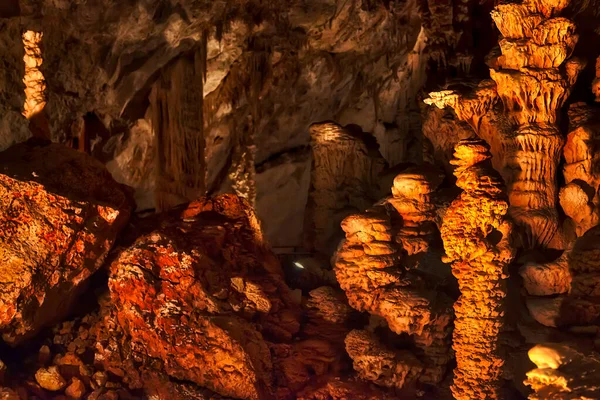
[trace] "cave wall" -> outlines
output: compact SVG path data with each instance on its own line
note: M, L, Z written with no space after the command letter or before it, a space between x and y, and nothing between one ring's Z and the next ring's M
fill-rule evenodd
M28 136L27 121L19 115L24 101L21 31L28 29L44 32L42 71L48 85L46 109L53 141L67 142L83 124L90 151L104 162L118 180L135 188L139 209L154 208L153 162L151 118L148 108L150 90L157 77L180 57L205 46L206 58L206 79L203 85L207 171L205 184L209 193L228 191L232 185L229 173L235 162L235 146L251 130L253 134L254 164L261 167L265 177L268 162L309 144L309 124L324 120L335 120L342 124L356 124L377 137L383 154L392 165L406 160L410 143L418 126L418 107L415 95L424 82L426 38L415 0L401 2L313 0L255 1L96 0L92 1L19 0L0 9L0 38L4 65L0 74L0 148L5 149L13 143L22 141ZM296 200L279 204L280 216L264 213L278 196L292 196L291 186L286 190L258 182L258 211L269 226L286 219L285 215L302 214L305 206ZM298 181L298 187L305 188L308 177L293 167L279 167L280 180ZM299 245L297 234L287 245Z

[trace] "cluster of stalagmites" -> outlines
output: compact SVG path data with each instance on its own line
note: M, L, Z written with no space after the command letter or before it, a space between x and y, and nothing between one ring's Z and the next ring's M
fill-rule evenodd
M249 203L234 194L198 199L190 204L150 218L135 218L127 225L133 206L128 188L114 182L103 166L85 153L35 139L0 154L0 254L2 274L0 285L0 327L5 343L19 346L0 354L0 399L56 398L61 399L212 399L229 398L252 399L384 399L389 395L363 379L368 370L358 368L354 374L345 352L355 355L351 342L352 310L342 290L320 286L305 297L294 295L285 283L279 261L265 243L260 225ZM388 387L400 386L400 381L414 379L424 366L413 355L391 375L384 373L381 380ZM375 342L371 351L391 362L408 352L388 352ZM422 329L422 340L435 341L437 332ZM85 288L92 280L97 293ZM108 287L101 286L108 274ZM64 322L69 313L77 315Z
M349 216L341 223L346 236L335 256L335 270L338 281L348 297L349 304L358 311L365 312L384 320L391 331L397 334L409 334L413 341L414 352L397 350L379 342L378 337L367 331L354 330L346 338L346 348L360 376L382 386L400 388L416 381L427 383L438 383L444 375L450 356L450 336L452 316L451 299L436 288L436 278L424 271L419 259L429 254L429 245L439 236L434 223L436 215L430 196L441 181L438 171L425 169L425 173L412 169L396 177L392 191L393 195L364 213Z
M505 218L508 208L501 179L491 166L489 146L481 139L466 139L460 141L455 149L455 159L457 184L463 191L445 213L441 233L448 262L452 262L452 271L458 282L461 295L454 305L455 323L453 338L453 348L456 354L457 366L454 372L453 394L456 399L500 398L503 358L500 352L498 338L503 322L503 299L506 295L507 268L513 257L513 252L509 240L511 225Z

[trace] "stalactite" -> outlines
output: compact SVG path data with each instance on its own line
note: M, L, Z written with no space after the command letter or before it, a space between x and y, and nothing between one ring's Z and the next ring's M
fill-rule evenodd
M205 150L203 104L203 87L206 71L206 40L202 40L202 47L196 50L193 59L183 56L178 59L170 66L164 69L151 91L150 102L155 140L157 184L155 194L157 210L166 210L178 204L191 201L203 195L205 191Z
M464 191L450 206L444 217L441 232L447 257L445 261L452 262L452 271L458 281L461 296L454 306L456 320L453 337L453 347L456 353L457 366L455 370L452 391L455 399L461 400L482 399L499 399L502 380L503 358L500 353L498 336L502 327L503 299L506 295L507 268L514 255L510 242L511 224L505 218L508 208L501 179L491 166L489 147L482 139L463 139L455 146L455 158L457 185Z
M500 41L501 54L489 60L491 77L497 83L498 93L513 126L513 133L504 142L506 157L506 166L510 176L507 182L511 216L524 233L521 238L523 247L563 247L557 212L558 194L556 174L564 139L557 125L558 114L584 64L580 60L569 58L578 39L573 21L556 16L568 5L569 1L542 2L533 0L527 0L522 3L508 3L497 5L492 13L492 17L503 37Z
M50 139L50 134L48 124L44 110L47 101L46 94L46 84L44 76L40 68L43 62L41 48L41 44L43 37L43 33L29 30L23 33L22 38L24 46L24 55L25 73L23 81L25 85L25 99L23 115L30 121L30 128L34 136Z

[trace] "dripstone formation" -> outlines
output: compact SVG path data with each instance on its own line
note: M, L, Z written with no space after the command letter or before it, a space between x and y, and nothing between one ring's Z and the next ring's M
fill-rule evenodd
M455 158L457 185L464 191L450 206L445 214L441 232L447 257L446 261L452 263L452 271L458 282L461 295L454 305L455 319L453 342L457 362L452 389L455 399L500 398L503 359L499 346L498 336L502 327L503 299L506 295L507 266L512 261L513 251L510 243L511 223L505 218L508 208L501 178L491 167L489 146L481 139L466 139L460 141L455 148Z

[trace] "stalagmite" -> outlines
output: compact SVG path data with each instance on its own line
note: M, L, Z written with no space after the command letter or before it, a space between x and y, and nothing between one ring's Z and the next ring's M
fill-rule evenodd
M376 195L379 191L378 177L385 167L385 162L378 151L374 139L367 134L344 127L332 122L325 122L312 125L310 129L313 163L305 223L306 247L314 251L331 254L343 236L338 227L342 219L353 212L361 211L369 207L377 200Z
M482 139L466 139L460 141L455 148L455 159L457 184L463 191L446 212L441 230L448 262L452 262L452 270L458 282L461 295L454 307L456 317L453 342L457 363L452 391L455 398L461 400L485 398L496 399L500 397L503 360L500 354L498 335L502 326L503 306L502 300L506 295L507 268L513 257L513 252L509 239L511 225L505 218L508 208L501 179L491 166L489 147Z
M43 37L43 33L29 30L24 32L22 37L24 46L24 53L25 73L23 81L25 85L25 93L26 97L25 101L23 114L27 119L31 121L30 125L33 135L50 139L50 134L44 110L47 101L46 92L46 84L44 76L40 68L43 62L41 48L41 44Z
M161 75L152 88L150 103L155 138L156 164L156 206L158 210L166 210L176 205L194 200L203 195L205 191L205 173L206 165L204 153L205 149L203 107L203 83L205 79L206 63L206 49L198 49L191 59L181 55L173 64L162 71Z
M510 179L506 182L510 205L510 215L523 233L521 237L522 245L526 247L543 247L564 248L559 229L557 207L558 193L556 177L557 169L564 140L557 124L558 114L568 96L583 65L579 59L569 58L578 39L573 21L556 16L568 5L569 1L549 2L527 0L522 3L505 3L497 5L492 13L492 17L503 37L500 41L501 54L489 61L491 78L496 82L498 93L504 105L505 111L514 127L513 132L504 142L506 158L506 166L510 172Z
M583 103L572 104L569 110L569 131L563 151L565 162L563 168L563 173L566 185L561 188L559 196L560 204L566 215L570 217L573 222L576 236L579 237L600 222L600 196L597 191L600 186L600 171L597 166L600 160L600 155L596 151L600 143L600 116L597 110Z
M451 324L451 300L445 295L434 288L435 286L416 270L410 270L401 265L403 248L394 241L390 217L383 206L377 206L364 213L349 216L341 223L346 236L334 258L336 276L340 285L348 297L349 304L354 308L384 318L391 330L398 334L406 333L412 337L416 346L423 354L423 371L419 377L420 382L435 383L442 380L449 357L449 336Z

